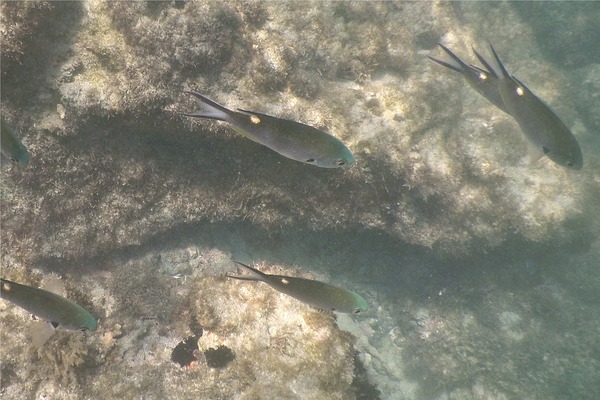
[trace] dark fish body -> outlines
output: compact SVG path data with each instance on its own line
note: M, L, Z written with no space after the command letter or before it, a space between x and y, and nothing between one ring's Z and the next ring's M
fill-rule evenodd
M491 48L497 65L493 66L477 53L478 58L485 64L491 68L498 80L498 88L504 102L510 113L516 121L527 138L535 147L540 157L545 154L557 164L574 169L581 169L583 165L583 157L578 143L568 128L549 107L534 94L521 82L513 76L509 75L492 46Z
M246 137L275 151L284 156L297 161L326 168L333 168L346 167L355 163L355 159L350 151L340 140L329 134L307 125L297 122L250 111L244 110L232 111L196 92L186 92L193 95L203 110L197 113L184 114L188 116L220 120L231 124L236 131Z
M432 61L458 72L461 73L469 85L476 91L501 110L510 115L510 113L503 101L498 88L496 77L490 72L475 66L465 64L462 60L446 47L439 43L438 44L456 63L451 63L429 56Z
M29 159L27 150L18 137L10 125L2 118L0 118L1 122L1 132L0 143L1 153L6 157L10 159L13 163L25 166L28 164Z
M266 283L275 289L281 292L319 309L348 313L358 313L367 309L367 303L360 295L340 287L335 286L322 282L303 278L266 274L242 263L235 262L248 270L253 274L248 276L236 276L228 275L229 277L242 280L261 281Z
M71 330L96 330L97 326L97 321L89 312L74 302L59 295L46 290L20 284L4 279L0 279L0 297L13 303L40 318Z

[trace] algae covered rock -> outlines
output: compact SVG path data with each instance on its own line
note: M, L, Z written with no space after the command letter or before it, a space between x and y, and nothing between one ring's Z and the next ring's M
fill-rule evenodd
M585 36L594 25L594 5L532 7L500 2L280 2L216 1L112 2L93 0L85 2L2 2L2 116L14 127L31 155L27 169L2 164L0 234L3 275L33 283L52 270L68 278L74 296L88 305L101 322L98 333L81 337L60 334L54 344L38 353L30 350L23 327L28 317L0 301L3 391L8 397L117 398L262 398L359 398L357 371L363 370L369 382L376 382L383 398L534 398L598 398L597 322L598 197L600 193L597 94L600 82L596 55L567 46L581 64L559 63L555 55L569 40L569 30ZM575 173L546 161L528 163L525 139L514 121L468 87L462 78L431 62L426 55L439 56L436 42L442 42L468 62L474 62L470 47L484 48L490 38L509 69L559 114L582 146L585 168ZM348 170L326 170L297 163L248 140L219 122L193 120L181 115L196 108L184 91L196 90L233 109L241 108L302 122L335 135L351 149L358 163ZM321 314L262 285L225 280L232 253L237 260L259 259L321 273L369 294L369 314L350 320ZM190 337L193 360L181 366L170 359L175 348ZM554 33L560 42L544 43L545 34L563 18L571 20ZM550 18L531 23L532 15L545 12ZM342 321L357 339L336 328Z
M499 19L488 27L491 31L526 30L511 7L497 5L487 7L438 3L379 3L367 6L360 3L272 3L160 2L91 2L61 4L61 12L74 16L58 37L45 35L41 28L32 35L41 52L25 51L22 71L10 70L16 80L3 82L3 105L30 148L35 165L25 171L12 171L7 177L7 209L21 209L20 213L2 213L2 223L10 232L13 252L23 251L26 236L37 250L50 247L55 257L102 253L111 247L145 243L158 233L201 221L249 221L270 230L376 229L415 245L433 248L441 254L461 254L497 247L514 234L537 243L549 238L567 241L573 238L572 226L588 206L580 196L590 171L573 174L543 160L532 166L525 161L525 140L512 120L463 87L461 80L434 65L425 55L435 51L435 42L442 39L458 52L479 39L476 21L501 13L516 17ZM217 123L193 121L179 114L196 106L181 91L195 89L232 108L251 109L307 123L331 133L348 145L358 159L356 167L344 172L306 168L261 147ZM565 86L566 77L545 63L526 61L522 51L534 49L533 39L508 52L500 39L496 44L517 73L529 66L542 74L518 74L551 103L576 95L578 81ZM576 121L574 133L587 144L585 121ZM571 108L563 109L569 125L577 116ZM54 60L53 68L43 69L42 57ZM585 165L596 162L584 148ZM24 79L34 66L36 79ZM49 46L55 40L64 40L63 46Z
M197 343L201 353L200 366L204 364L211 351L230 349L236 358L220 372L221 379L240 379L235 377L255 377L244 381L238 395L246 399L259 398L266 393L281 398L316 399L344 399L353 397L354 359L353 340L351 335L338 329L333 316L310 308L298 301L281 294L264 285L234 281L224 277L200 279L192 290L200 294L194 304L196 321L204 330Z

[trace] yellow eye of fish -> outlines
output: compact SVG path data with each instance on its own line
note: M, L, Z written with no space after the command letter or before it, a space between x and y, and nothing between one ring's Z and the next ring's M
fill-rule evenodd
M250 117L250 121L254 124L259 124L261 122L260 118L255 115L251 115Z
M516 92L518 96L522 96L524 95L524 91L522 87L518 86L520 87L517 87Z
M287 279L283 278L281 280L282 283L287 285L288 283L289 285L289 281Z

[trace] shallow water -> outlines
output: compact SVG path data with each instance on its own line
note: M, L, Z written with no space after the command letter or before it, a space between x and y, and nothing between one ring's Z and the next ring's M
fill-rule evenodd
M2 277L39 287L52 272L64 278L68 296L99 318L99 331L83 333L60 329L43 348L34 350L28 337L32 317L5 301L0 302L1 398L287 399L597 399L600 395L600 257L600 197L599 42L593 39L600 12L600 3L468 2L199 2L107 3L93 1L31 4L2 2L2 115L18 131L31 157L27 168L2 162L1 203ZM441 57L438 40L468 63L477 61L469 46L485 51L490 40L509 69L553 109L573 132L583 151L584 168L570 172L544 158L530 165L524 138L517 124L470 88L459 74L432 62L425 56ZM223 122L194 121L180 115L196 108L182 90L196 90L233 109L242 108L299 121L331 133L348 145L358 162L350 169L322 169L290 160L237 134ZM333 319L261 284L228 280L223 276L236 270L233 260L257 264L266 272L321 280L353 290L367 299L370 309L359 315L338 314ZM193 362L175 363L173 350L183 342Z

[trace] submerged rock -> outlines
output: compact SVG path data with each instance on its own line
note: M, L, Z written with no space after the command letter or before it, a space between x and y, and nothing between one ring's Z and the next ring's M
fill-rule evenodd
M37 57L52 57L58 65L15 87L8 80L2 88L7 111L17 116L12 104L22 103L19 128L25 134L35 165L24 171L11 171L7 178L7 209L21 209L20 214L2 213L2 223L12 234L11 248L18 252L29 239L38 252L49 247L56 257L99 254L113 247L139 244L179 226L205 220L246 220L270 230L297 229L309 230L366 228L381 230L411 244L430 247L442 253L461 254L498 246L515 233L534 242L557 237L568 241L574 234L567 224L578 219L587 206L579 196L590 170L574 174L542 161L532 167L525 162L525 143L513 122L468 91L461 90L461 80L432 66L424 54L434 52L436 40L446 40L460 53L479 37L469 26L477 21L480 6L464 6L460 9L445 3L405 4L379 3L366 9L359 3L300 3L295 5L274 3L150 3L94 1L71 5L85 15L65 32L73 31L52 54L27 53L23 65L43 65ZM187 88L199 90L223 103L298 120L328 131L346 143L358 158L357 166L348 171L316 171L286 160L233 133L218 123L194 123L177 114L195 107L181 92ZM566 82L559 72L535 60L543 76L518 74L550 102L569 107L565 98L579 92L575 85L548 86L547 82ZM496 44L516 72L527 59L522 50L534 48L531 40L508 52L500 39ZM574 132L586 144L586 132L580 124ZM47 40L40 29L33 40L40 46ZM493 32L509 29L500 24L489 26ZM593 169L593 154L583 151ZM307 86L317 85L310 95L305 92ZM575 115L567 108L568 125ZM514 13L511 7L503 7L501 12ZM446 17L430 20L441 12Z
M383 398L451 396L457 398L558 397L596 398L597 354L597 307L586 299L596 299L593 260L598 260L597 221L600 186L597 132L598 70L592 63L568 71L541 56L557 50L535 41L546 26L531 27L518 7L507 3L433 2L108 2L93 0L86 2L2 4L2 111L16 127L31 155L27 169L2 165L0 232L3 274L32 283L51 270L66 276L101 319L97 335L57 337L55 345L34 355L21 328L25 317L0 301L3 391L8 397L117 398L220 398L242 394L248 398L360 398L353 381L355 355ZM436 42L441 40L470 63L470 46L491 38L512 72L557 111L579 140L586 166L577 173L546 162L527 164L525 142L516 124L452 75L438 69L425 55L436 55ZM218 122L193 122L180 115L196 107L182 92L195 89L222 103L295 120L323 129L343 141L358 159L350 170L321 170L291 161L238 135ZM372 293L370 313L346 324L358 340L338 329L334 320L260 285L242 285L219 277L230 264L230 253L241 261L264 259L330 274L336 280ZM202 329L196 367L183 369L170 359L180 341L196 334ZM506 267L510 257L533 258L537 268ZM573 251L585 253L576 263L549 256ZM555 278L543 276L550 267Z

